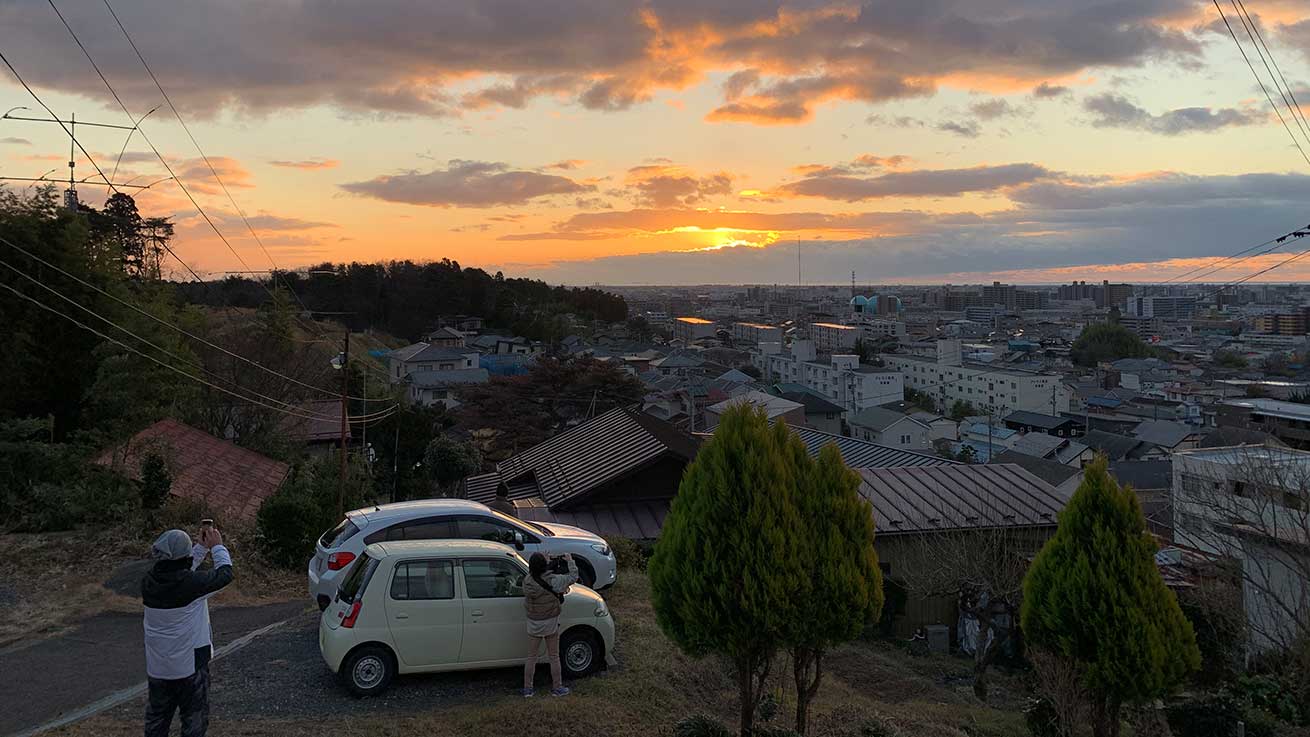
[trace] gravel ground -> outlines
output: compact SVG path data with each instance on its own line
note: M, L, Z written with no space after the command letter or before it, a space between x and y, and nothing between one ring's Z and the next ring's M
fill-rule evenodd
M456 673L398 676L383 695L363 700L351 696L324 664L317 645L318 616L309 614L257 639L249 645L211 665L211 711L216 721L277 718L326 717L338 714L356 716L372 713L396 714L406 712L430 711L443 705L454 705L518 692L522 670L516 668ZM110 716L128 718L141 713L145 699L136 699L109 711ZM221 615L221 609L213 614L216 621ZM538 679L549 678L543 671Z

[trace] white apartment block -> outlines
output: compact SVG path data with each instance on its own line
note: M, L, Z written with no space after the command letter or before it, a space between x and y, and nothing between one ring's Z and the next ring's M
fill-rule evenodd
M715 325L712 321L696 317L676 317L672 322L672 328L673 336L689 343L697 339L715 337Z
M907 333L905 323L897 320L867 318L854 321L851 326L858 328L861 332L862 337L871 338L882 338L886 337L897 338L904 338Z
M774 342L781 343L783 335L781 327L749 322L735 322L732 333L734 340L756 344L768 342Z
M793 383L802 385L819 393L848 411L853 411L903 400L904 396L904 377L897 371L859 365L858 355L831 355L827 361L819 361L814 341L795 340L789 352L784 352L779 343L762 343L752 355L752 364L761 371L763 381L771 383Z
M853 326L830 323L812 323L810 327L811 337L818 352L830 354L852 351L862 334L860 329Z
M887 366L903 374L906 387L928 394L946 411L958 400L969 403L982 412L995 412L1024 410L1054 415L1069 408L1070 396L1059 375L1035 373L961 362L959 340L938 341L938 355L936 359L912 355L884 354L881 358Z

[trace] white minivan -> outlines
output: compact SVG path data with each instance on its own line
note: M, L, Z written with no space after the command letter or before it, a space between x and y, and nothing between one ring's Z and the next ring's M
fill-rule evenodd
M570 553L578 565L580 583L600 591L616 582L617 561L607 542L596 534L576 527L553 523L535 523L508 516L477 502L458 499L427 499L380 505L353 510L335 527L322 535L316 546L315 556L309 560L307 574L310 594L322 610L332 601L340 578L366 546L379 542L442 539L488 540L513 546L527 558L535 551L554 556Z
M529 645L522 588L528 565L514 550L498 543L464 540L382 542L368 546L350 567L329 607L322 613L319 630L319 648L328 666L356 696L370 696L384 691L396 674L469 670L523 665ZM563 670L569 678L584 676L613 661L614 625L604 598L592 590L576 583L564 597L560 619L560 654ZM539 661L545 663L544 646Z

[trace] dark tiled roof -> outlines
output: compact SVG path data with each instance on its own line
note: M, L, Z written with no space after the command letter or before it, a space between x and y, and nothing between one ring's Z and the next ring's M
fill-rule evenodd
M1054 527L1067 500L1059 495L1052 486L1019 466L1010 464L931 467L866 468L857 469L863 480L859 492L873 504L877 534L886 535L915 532L1012 527Z
M634 539L654 539L658 537L670 509L670 500L654 501L638 501L615 504L584 505L564 511L553 511L537 499L526 499L516 503L519 519L538 522L552 522L576 526L607 538L619 536Z
M1167 448L1173 448L1180 444L1188 437L1198 432L1195 428L1181 423L1165 420L1151 420L1140 423L1133 432L1136 437L1147 442Z
M807 391L783 392L779 395L785 399L802 404L806 414L838 414L843 412L844 408L817 394Z
M534 489L551 508L581 500L597 488L669 453L689 460L695 456L696 441L685 433L648 414L620 407L568 430L498 464L496 474L508 484L513 498L517 487ZM495 485L480 477L471 477L466 483L468 498L482 501L494 497ZM490 485L491 497L485 497L485 488Z
M1021 410L1013 412L1004 419L1007 422L1046 429L1056 429L1067 423L1076 422L1070 418L1049 415L1028 411Z
M340 435L340 402L335 400L308 401L298 407L302 415L313 415L313 417L294 415L285 415L278 423L278 428L291 437L301 442L339 441ZM352 438L351 428L347 427L347 439Z
M857 412L849 420L850 424L868 428L880 432L902 420L909 419L908 415L900 412L880 407L868 407Z
M1144 443L1141 439L1098 430L1090 430L1079 439L1096 452L1105 454L1111 461L1140 457Z
M415 386L421 388L438 388L461 385L485 383L489 380L489 371L484 368L470 368L435 371L415 371L407 375L406 380Z
M1230 426L1218 426L1204 436L1200 442L1200 447L1209 448L1226 447L1240 445L1270 445L1281 446L1285 444L1274 436L1263 431Z
M215 511L243 520L253 519L261 503L277 490L288 473L288 465L208 434L172 419L164 419L139 432L123 446L106 451L96 460L97 464L114 468L133 478L139 478L140 460L151 452L159 453L165 460L172 476L171 495L201 502Z
M849 437L835 435L806 427L791 427L792 431L796 433L805 444L810 454L816 456L823 447L829 444L836 444L846 465L854 469L863 468L901 466L942 466L959 465L958 462L933 455L889 447Z
M998 454L993 461L998 464L1011 464L1018 465L1049 484L1056 487L1082 472L1080 468L1055 461L1037 457L1010 449Z
M1108 469L1121 485L1131 485L1134 489L1142 491L1170 489L1172 485L1172 460L1128 460L1111 463Z

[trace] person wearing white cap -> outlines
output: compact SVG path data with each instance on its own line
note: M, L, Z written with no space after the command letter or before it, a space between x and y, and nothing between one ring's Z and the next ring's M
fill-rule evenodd
M194 545L185 531L175 529L164 532L152 545L152 557L156 562L143 580L142 591L148 696L145 718L145 737L167 737L175 710L180 713L182 737L203 737L207 731L209 713L208 702L209 661L212 654L212 638L207 601L210 595L228 585L234 577L231 558L218 530L211 525L202 526L198 543ZM207 556L213 556L212 570L197 570Z

